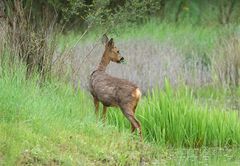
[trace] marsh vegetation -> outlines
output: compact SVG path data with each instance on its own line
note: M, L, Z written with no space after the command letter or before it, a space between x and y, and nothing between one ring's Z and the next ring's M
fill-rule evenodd
M240 123L239 119L240 103L240 49L239 2L233 0L217 2L180 1L176 4L170 1L150 1L155 5L149 6L149 1L111 1L107 2L99 0L89 4L84 1L71 0L65 4L59 1L34 2L30 0L23 1L4 1L0 5L0 10L4 5L4 9L0 11L0 149L0 165L137 165L141 164L150 165L207 165L238 165L240 161L239 147L240 141ZM110 64L106 72L117 77L127 79L137 84L141 88L143 95L137 108L136 115L142 126L143 142L139 141L137 134L131 134L129 124L119 109L111 108L107 114L107 121L104 126L100 116L96 121L93 102L89 92L88 82L90 73L96 68L102 55L104 48L100 41L102 34L107 32L113 38L121 53L126 58L128 64ZM128 8L133 8L137 16L126 19L130 14ZM6 16L2 17L4 12Z

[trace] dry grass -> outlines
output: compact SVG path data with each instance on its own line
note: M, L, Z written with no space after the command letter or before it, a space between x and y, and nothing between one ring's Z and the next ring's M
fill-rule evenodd
M217 76L217 81L223 84L238 86L239 82L239 50L239 39L236 37L223 40L216 46L214 58L211 58L212 53L207 52L210 63L206 64L203 58L196 49L190 47L187 53L174 44L173 38L162 41L157 41L153 39L144 37L136 39L133 38L121 40L116 37L116 46L120 49L122 56L124 56L128 63L125 65L120 65L111 63L107 72L114 76L127 79L139 85L143 92L156 86L162 87L166 77L170 81L171 85L176 86L183 84L190 85L194 87L198 87L213 82ZM98 64L103 53L103 47L99 42L95 43L83 42L78 43L74 48L68 48L62 51L56 47L57 43L56 36L59 32L55 26L55 21L51 18L39 18L41 23L37 24L36 21L32 22L31 10L27 10L16 2L9 7L16 8L9 15L10 26L3 21L0 22L6 26L1 26L0 45L0 54L5 54L7 49L11 58L20 58L27 66L27 76L31 75L32 72L37 70L44 78L50 74L64 80L72 82L76 86L80 85L86 89L88 88L88 77ZM182 42L185 43L191 39L184 38ZM50 11L46 10L45 14Z
M111 63L107 72L114 76L127 79L139 85L143 92L156 86L162 87L166 77L170 81L171 85L176 86L185 84L197 87L211 83L215 80L216 74L221 84L231 84L235 86L239 85L239 38L235 38L224 40L215 48L215 58L211 58L211 53L207 52L207 55L211 62L212 67L205 63L202 57L196 49L190 47L187 53L174 44L174 38L170 38L163 41L157 41L153 39L144 37L136 39L132 38L122 40L116 37L116 46L120 49L122 56L124 56L128 63L125 65L120 65ZM0 22L6 26L1 26L0 45L0 54L5 54L7 49L11 58L20 58L27 66L27 76L31 75L32 72L37 70L44 78L50 74L64 80L72 82L76 86L80 85L86 89L88 88L88 77L98 64L103 53L103 47L99 42L95 43L83 42L78 43L74 48L62 50L57 48L58 41L56 39L57 33L60 33L55 26L55 19L47 17L39 18L40 23L32 22L31 10L27 10L16 2L9 6L15 9L9 15L10 26L3 21ZM189 38L183 38L181 43L188 43ZM51 11L46 9L45 14Z
M234 87L239 86L240 80L240 39L239 35L235 34L236 35L220 40L220 41L215 50L214 55L214 61L213 59L214 64L213 67L217 75L217 77L219 81L222 85L227 86Z
M169 78L171 85L179 85L185 83L190 85L197 86L208 83L211 79L211 73L198 58L192 59L189 62L182 53L170 42L160 42L149 39L129 40L123 41L116 39L116 45L120 50L121 54L125 57L127 64L123 65L112 63L108 66L107 72L114 76L127 79L139 85L144 92L156 86L163 86L165 78ZM71 53L71 55L67 57L61 66L71 66L70 71L72 71L71 79L77 86L80 81L81 87L88 88L88 77L92 71L96 68L102 57L104 46L99 43L96 48L94 44L88 43L82 43L76 46ZM94 46L94 49L90 56L86 57ZM61 57L61 54L56 55L56 57ZM62 67L61 70L65 70Z

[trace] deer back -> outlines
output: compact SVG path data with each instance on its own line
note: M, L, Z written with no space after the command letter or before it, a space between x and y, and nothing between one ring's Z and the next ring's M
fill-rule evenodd
M120 106L128 103L134 100L135 100L134 92L138 87L134 84L130 82L127 80L114 77L113 77L102 71L96 71L92 73L90 80L90 90L91 94L104 104L106 106Z

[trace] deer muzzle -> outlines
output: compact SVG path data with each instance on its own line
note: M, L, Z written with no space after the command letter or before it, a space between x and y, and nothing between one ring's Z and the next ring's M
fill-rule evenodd
M124 63L125 61L123 57L121 57L119 61L119 63Z

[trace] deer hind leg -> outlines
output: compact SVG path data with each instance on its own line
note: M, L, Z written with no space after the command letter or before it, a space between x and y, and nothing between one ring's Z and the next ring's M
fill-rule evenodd
M131 131L132 133L135 131L136 128L135 127L131 122ZM133 116L135 114L136 107L137 105L134 106L134 108L133 108ZM136 120L137 121L137 120ZM138 123L139 123L139 122ZM140 125L140 124L139 124Z
M127 117L130 122L131 122L132 128L132 132L134 132L137 128L138 132L138 133L141 139L142 139L142 135L141 126L138 120L132 115L128 115Z
M131 124L131 132L134 133L135 129L136 129L132 123Z
M142 135L141 126L137 119L136 119L134 115L134 111L129 109L122 109L122 111L123 113L130 122L132 127L131 131L133 132L137 129L141 139L142 139Z

